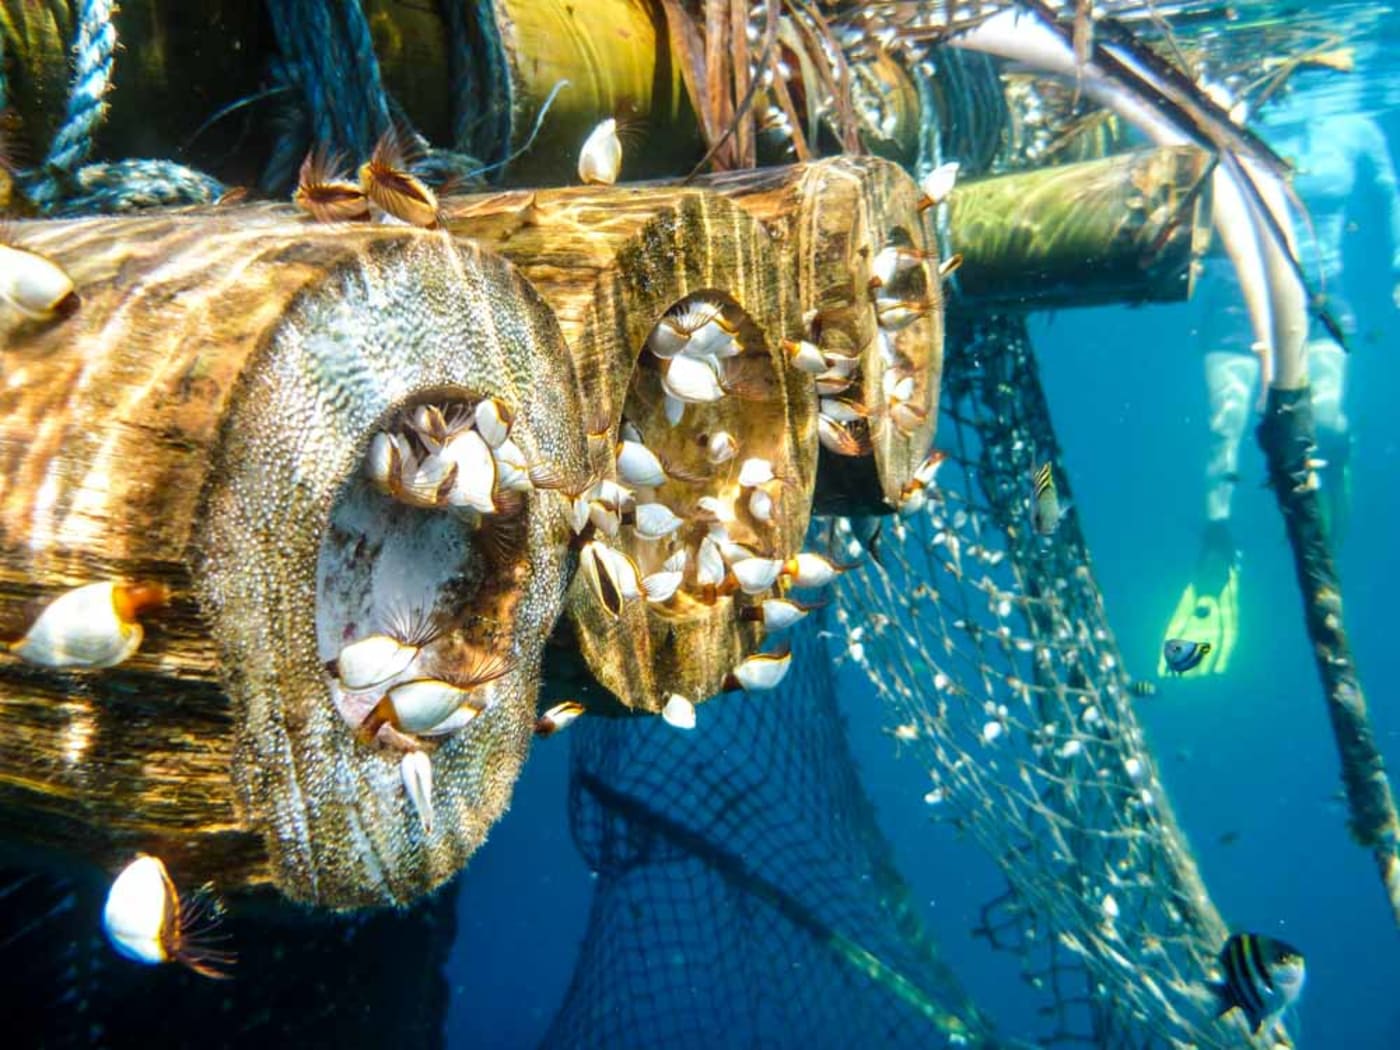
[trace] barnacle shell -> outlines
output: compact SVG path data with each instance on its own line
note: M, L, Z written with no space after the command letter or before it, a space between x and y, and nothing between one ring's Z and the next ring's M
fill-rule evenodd
M616 182L622 163L622 146L617 134L616 119L608 118L598 124L586 139L579 156L578 171L580 180L586 184L590 183L610 185Z
M118 613L118 594L123 585L112 580L76 587L62 594L47 605L23 637L8 647L10 651L31 663L52 668L107 668L122 663L139 647L143 637L141 624Z
M814 513L887 513L897 506L915 467L929 451L936 427L943 352L942 294L932 210L919 211L921 192L910 176L893 163L873 157L841 157L810 164L795 179L772 172L736 173L699 180L711 184L783 231L785 241L803 246L790 267L796 277L801 312L818 321L815 341L829 362L858 361L849 390L831 373L846 372L847 366L831 366L821 392L855 399L867 414L847 422L829 419L821 422L822 455ZM884 372L901 368L914 377L913 389L893 420L883 381ZM899 267L896 259L921 257L926 265ZM891 278L870 295L871 278Z
M103 928L112 944L123 956L148 964L159 964L169 961L166 944L167 929L175 914L174 889L163 864L154 856L141 856L124 868L110 887L103 911Z
M46 320L75 306L77 302L73 281L62 268L43 255L0 243L0 301L8 303L27 318L34 320Z

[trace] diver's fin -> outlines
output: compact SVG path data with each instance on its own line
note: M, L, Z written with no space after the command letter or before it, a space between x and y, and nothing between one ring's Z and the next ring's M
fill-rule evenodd
M1231 566L1227 571L1224 587L1214 594L1204 592L1194 580L1185 587L1162 639L1187 638L1202 643L1202 659L1193 669L1181 672L1181 676L1199 676L1224 673L1227 669L1237 640L1238 620L1238 568ZM1163 652L1159 652L1158 676L1165 676L1171 672Z
M1237 566L1230 566L1226 581L1217 598L1219 629L1217 637L1207 658L1209 662L1209 673L1222 674L1226 672L1238 639L1239 613L1239 570Z

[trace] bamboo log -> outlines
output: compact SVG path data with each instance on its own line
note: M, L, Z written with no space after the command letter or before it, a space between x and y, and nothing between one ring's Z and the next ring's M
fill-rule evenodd
M1098 160L959 183L950 198L949 228L953 250L963 254L953 304L966 309L1033 309L1113 303L1185 300L1195 279L1191 261L1205 250L1210 237L1209 178L1212 162L1209 153L1191 146L1144 150Z
M630 180L666 175L694 164L704 153L698 125L688 102L680 70L673 57L660 5L653 0L512 0L494 0L495 27L500 36L508 70L513 150L522 147L546 99L561 79L570 83L556 98L532 148L507 168L506 181L519 186L572 180L573 164L560 165L560 157L575 159L592 128L607 117L619 118L635 130L624 156L623 177Z
M534 493L509 534L472 533L454 518L374 499L361 464L373 433L413 402L460 393L501 398L516 411L513 438L529 456L581 484L586 458L572 366L549 311L502 259L442 235L376 225L320 227L291 218L286 209L263 207L136 219L22 224L19 239L67 268L84 299L78 313L56 324L19 326L8 333L0 408L0 625L23 630L22 602L104 578L165 581L176 596L135 656L116 670L66 673L0 661L0 835L86 854L113 868L139 849L161 854L182 884L212 879L227 889L271 882L292 899L335 907L408 902L456 873L504 809L531 735L542 645L564 601L568 505L554 493ZM401 785L398 755L360 742L338 712L325 665L346 641L383 627L384 604L414 593L421 604L454 616L438 643L441 661L486 649L508 657L506 675L485 688L486 712L430 748L437 821L425 835Z
M599 477L617 479L615 447L625 417L672 469L672 478L653 493L638 496L664 503L686 522L673 542L646 542L624 525L616 542L646 574L679 545L691 551L684 585L672 602L661 605L641 600L626 603L619 618L610 616L581 575L568 598L570 617L588 668L601 684L629 708L659 712L673 693L699 703L716 693L733 667L760 644L761 629L736 617L748 601L739 596L700 600L695 582L696 547L706 528L697 511L700 498L736 499L738 465L747 457L767 457L784 481L770 486L775 505L772 527L754 521L741 506L730 536L776 558L797 553L808 525L816 459L815 398L810 379L788 367L778 341L797 330L796 304L764 227L726 199L697 189L652 186L506 193L447 201L445 226L455 234L479 240L514 261L553 308L577 365L584 402L592 414L594 469ZM657 322L678 304L699 301L717 303L738 332L744 383L757 388L707 404L687 404L679 426L666 424L660 381L660 362L643 348ZM727 429L740 445L737 457L716 469L708 463L701 437Z
M1350 814L1349 827L1357 843L1371 850L1393 918L1400 925L1400 823L1388 775L1368 716L1365 698L1344 626L1341 585L1332 558L1311 460L1317 451L1309 388L1282 390L1270 387L1257 438L1269 464L1270 481L1284 519L1304 603L1305 623L1310 636L1339 755Z
M853 388L844 396L863 406L869 417L854 429L872 450L866 455L841 455L822 448L815 508L816 513L890 513L931 446L935 430L943 352L942 294L935 240L918 205L920 193L910 177L895 165L873 158L841 157L798 167L729 173L703 179L702 183L727 195L772 227L780 256L790 261L782 269L796 284L800 308L824 352L861 358ZM904 329L882 333L871 288L872 266L879 252L892 247L911 248L927 257L897 288L883 290L922 307L925 312ZM907 401L923 418L915 427L901 427L892 419L886 377L912 376L915 389Z
M428 141L496 163L524 145L556 83L569 81L555 99L532 150L511 164L504 175L518 184L561 179L560 156L574 157L592 127L609 116L635 120L640 134L630 142L625 174L630 178L660 175L694 163L704 151L657 5L646 0L504 0L475 4L460 0L460 28L454 32L441 5L409 0L365 0L364 9L385 90ZM121 47L116 57L107 115L98 135L94 158L167 157L214 171L227 181L253 182L270 146L272 103L263 103L234 118L204 126L217 111L256 94L276 45L254 4L229 2L201 5L198 10L167 0L139 0L117 6L112 21ZM62 121L72 73L73 17L69 3L0 0L0 54L8 57L3 72L31 159L38 160ZM250 115L260 133L245 138Z

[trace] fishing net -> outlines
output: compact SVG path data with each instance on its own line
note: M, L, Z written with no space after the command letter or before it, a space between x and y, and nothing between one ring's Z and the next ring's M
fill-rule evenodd
M878 563L844 578L837 613L846 634L844 659L863 670L888 711L904 751L929 769L927 804L934 817L952 822L979 843L1004 872L1008 890L985 908L982 935L1023 958L1027 978L1049 999L1047 1043L1091 1041L1095 1046L1240 1045L1243 1028L1215 1022L1206 980L1228 932L1211 904L1163 790L1130 703L1131 692L1074 513L1046 540L1030 524L1031 477L1040 462L1058 463L1058 448L1022 321L988 318L956 323L946 368L939 445L949 453L924 512L898 524ZM1069 497L1067 478L1059 475L1062 500Z
M1131 710L1130 690L1073 513L1048 542L1029 528L1030 477L1058 448L1021 321L954 322L945 373L941 447L950 452L924 513L885 525L876 561L842 578L834 613L836 659L861 669L882 701L903 755L929 769L927 809L968 833L1001 867L1007 889L984 908L981 935L1019 957L1049 1021L1041 1045L1225 1047L1249 1044L1238 1020L1216 1023L1206 983L1227 932L1205 892ZM577 844L598 878L588 930L571 987L546 1039L547 1046L708 1046L992 1045L996 1039L923 934L855 774L833 694L835 676L819 638L801 639L788 683L774 696L724 697L701 708L699 728L687 735L657 721L579 724L574 741L570 812ZM833 533L845 543L862 525L838 521Z
M696 731L683 733L658 720L581 720L573 732L570 808L575 841L597 879L588 928L571 986L543 1044L550 1047L923 1047L988 1045L988 1029L924 935L854 772L820 641L808 630L796 640L792 673L776 694L721 697L701 707Z

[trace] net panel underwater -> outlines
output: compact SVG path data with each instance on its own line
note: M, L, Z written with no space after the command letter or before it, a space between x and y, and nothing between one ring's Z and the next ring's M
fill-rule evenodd
M1303 97L1320 118L1366 113L1395 130L1394 19L1377 3L657 3L643 21L669 59L612 97L606 71L575 95L501 28L577 26L549 4L448 5L415 23L402 7L273 1L223 16L243 48L234 109L204 86L135 151L120 40L142 54L142 21L95 2L45 16L0 3L12 254L62 262L79 294L34 306L39 264L4 274L8 427L0 436L9 501L0 536L6 642L0 700L16 731L4 754L0 941L14 1026L41 1045L233 1045L859 1046L1389 1046L1395 1017L1334 1019L1336 972L1296 1003L1289 944L1297 872L1243 908L1240 887L1271 881L1267 811L1227 856L1186 830L1241 771L1161 757L1192 733L1177 705L1230 677L1152 675L1161 625L1135 601L1142 546L1181 540L1151 509L1197 500L1199 434L1164 454L1067 371L1098 369L1100 389L1144 391L1166 436L1203 427L1196 362L1180 363L1187 305L1037 313L1082 303L1191 297L1227 176L1244 188L1274 321L1326 305L1281 293L1265 153L1227 119L1230 98ZM1347 585L1354 663L1338 596L1303 631L1290 556L1272 553L1244 578L1245 620L1289 616L1288 710L1316 716L1315 661L1344 762L1353 841L1313 828L1292 845L1351 857L1332 873L1349 922L1384 931L1400 890L1384 709L1369 722L1359 683L1383 667L1384 583L1356 560L1384 543L1385 496L1338 551L1318 501L1311 410L1263 461L1274 490L1249 502L1241 466L1237 536L1292 531L1307 605ZM90 352L98 387L129 370L142 394L109 406L120 425L157 438L163 482L187 493L159 528L105 522L166 497L121 474L111 451L50 470L46 497L31 464L53 453L41 410L66 361ZM1144 139L1205 153L1204 166L1122 168L1107 198L1124 218L1093 227L1086 174L1032 219L1033 194L983 241L967 216L992 180L1141 151ZM181 400L145 400L167 373L69 346L65 332L142 346L162 323ZM1388 375L1348 401L1372 427L1354 475L1394 468L1380 405ZM106 576L116 636L41 618ZM112 880L131 888L137 851L166 861L133 910L142 933L122 932ZM372 656L394 666L360 696L347 653L379 621ZM1231 668L1244 691L1275 690L1251 637ZM409 75L408 52L455 77L446 108ZM1281 321L1256 353L1286 380L1296 339ZM1031 287L1019 305L977 290L978 265ZM1058 77L1020 52L1033 26L1053 29ZM425 481L463 443L488 466L483 496L469 487L467 458ZM245 309L258 320L193 339L180 326ZM1177 378L1154 385L1113 341L1126 338ZM1337 761L1330 744L1300 768L1321 795ZM905 176L818 156L869 151L899 162ZM1024 21L1000 58L989 26L1014 9ZM84 666L56 645L112 646ZM1354 242L1353 283L1379 280ZM799 160L795 175L725 172ZM1376 223L1352 232L1376 253L1386 240ZM1377 953L1361 987L1396 971ZM1285 772L1263 758L1251 789ZM1104 482L1105 464L1150 478ZM1333 968L1352 942L1318 949Z

